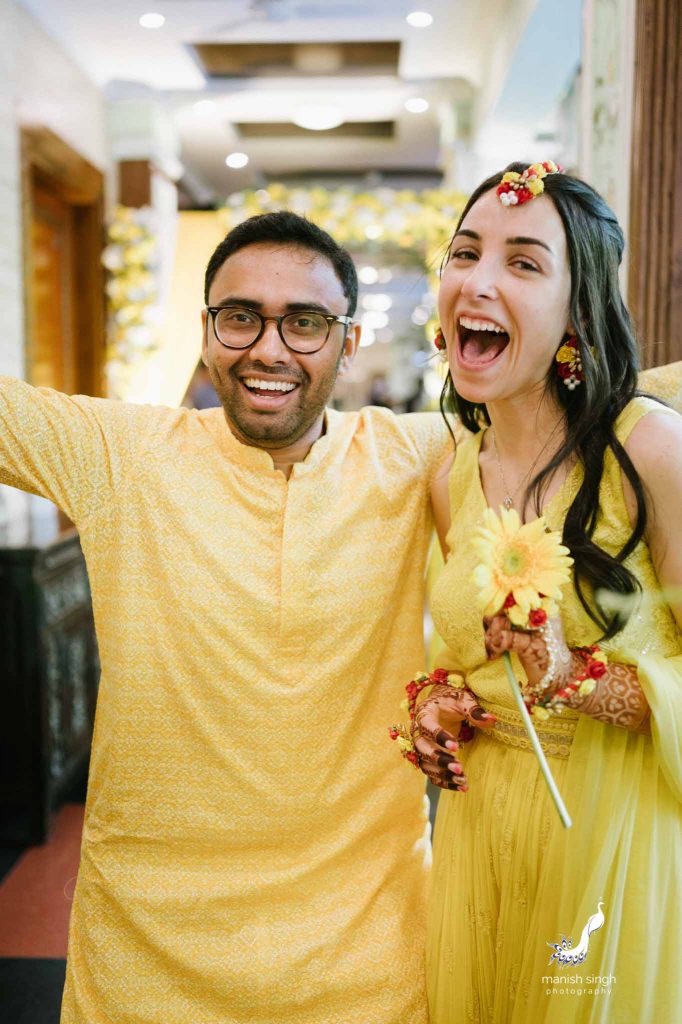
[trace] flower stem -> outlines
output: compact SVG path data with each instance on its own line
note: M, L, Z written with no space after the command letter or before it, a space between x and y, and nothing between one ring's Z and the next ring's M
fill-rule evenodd
M551 772L521 693L521 691L514 673L509 652L505 651L502 655L509 683L521 717L536 755L543 775L563 825L567 828L572 827L572 821Z

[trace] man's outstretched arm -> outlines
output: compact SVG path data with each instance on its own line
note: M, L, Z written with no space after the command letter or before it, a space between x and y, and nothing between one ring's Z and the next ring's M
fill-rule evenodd
M125 452L134 436L134 414L125 414L130 408L119 403L81 396L70 397L47 388L34 388L23 381L0 376L0 482L47 498L57 504L77 525L110 500L124 472Z

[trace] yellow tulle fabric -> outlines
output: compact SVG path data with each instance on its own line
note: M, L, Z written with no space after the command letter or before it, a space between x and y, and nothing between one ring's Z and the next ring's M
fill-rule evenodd
M602 1022L641 1024L682 1020L682 985L678 956L682 943L682 650L679 631L669 607L655 600L657 583L647 547L641 542L626 563L643 583L644 599L624 630L603 647L611 658L635 664L653 714L652 736L636 735L569 711L538 727L553 772L575 823L571 830L563 829L524 735L500 661L486 661L480 617L471 576L476 559L468 541L487 504L480 485L478 458L482 433L459 445L450 481L453 524L447 540L451 555L432 593L433 622L449 648L449 667L461 670L483 705L501 717L493 735L479 734L462 755L470 781L468 794L442 792L436 824L427 959L431 1024L596 1024ZM595 542L615 554L630 534L619 467L607 454ZM549 966L550 944L570 936L574 947L601 900L605 924L590 936L587 959L576 967ZM569 645L593 644L600 634L571 590L562 600L562 618ZM578 467L544 511L551 529L560 529L581 480ZM635 399L618 419L617 434L623 441L642 415L662 407L647 399Z

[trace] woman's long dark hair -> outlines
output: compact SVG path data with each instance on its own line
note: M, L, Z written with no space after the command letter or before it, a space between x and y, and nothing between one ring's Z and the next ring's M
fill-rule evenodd
M566 174L551 174L544 179L545 194L551 199L562 221L567 242L571 276L570 317L578 338L585 379L574 391L563 385L552 364L545 385L565 413L567 428L565 441L547 465L530 481L524 501L532 503L538 515L550 478L567 458L577 456L584 469L583 481L565 519L563 539L574 560L574 582L578 598L593 621L602 629L606 640L623 628L628 614L604 608L596 595L600 589L632 596L641 590L640 583L624 564L645 533L647 514L643 486L636 469L614 431L614 421L636 393L639 359L632 321L620 293L618 271L624 248L624 237L613 211L597 192L581 180ZM610 448L636 495L637 515L632 534L614 557L593 542L599 507L599 494L606 449ZM457 393L449 372L440 399L442 414L455 411L469 431L477 432L490 422L485 405L468 402ZM480 196L499 184L504 171L487 178L470 196L457 225L456 231ZM522 173L527 165L514 162L505 169Z

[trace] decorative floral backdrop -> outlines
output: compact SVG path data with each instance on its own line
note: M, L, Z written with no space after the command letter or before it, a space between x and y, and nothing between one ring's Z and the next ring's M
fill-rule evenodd
M310 219L332 235L341 244L355 250L379 251L394 248L401 250L404 255L425 268L432 292L437 293L437 272L444 249L452 234L454 225L466 201L466 196L461 192L432 189L417 192L413 190L397 190L386 187L358 192L346 187L330 190L321 187L307 188L287 188L284 184L273 183L266 188L232 194L219 212L226 231L250 216L283 209L289 209ZM423 327L430 342L435 332L436 323L431 317Z
M219 213L227 230L250 216L282 209L289 209L312 220L329 233L341 244L353 248L392 245L415 255L422 262L429 262L447 241L452 233L454 223L467 198L459 192L432 189L419 192L411 190L396 190L386 187L360 192L347 188L328 190L322 187L290 189L281 184L273 183L266 188L233 194Z
M103 253L103 262L108 272L106 290L108 299L107 370L109 393L113 398L130 398L132 374L137 374L141 363L149 359L158 349L158 340L155 329L158 319L158 284L157 280L158 248L154 227L155 213L150 207L137 209L118 206L107 233L107 245Z

